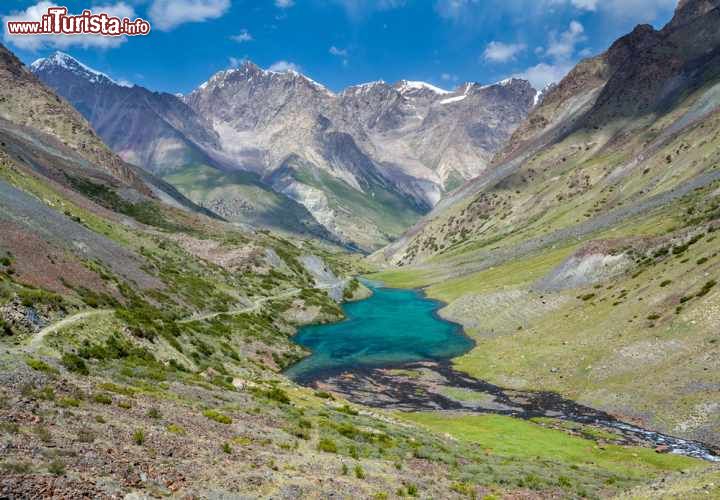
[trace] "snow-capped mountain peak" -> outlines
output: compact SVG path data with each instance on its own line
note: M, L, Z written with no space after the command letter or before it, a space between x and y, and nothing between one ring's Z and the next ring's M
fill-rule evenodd
M51 71L55 69L60 69L69 71L88 80L92 83L104 83L120 85L106 74L89 67L67 54L56 50L50 57L38 59L31 64L30 69L35 73L42 71Z
M395 86L398 91L402 94L418 91L427 90L439 95L449 94L452 92L445 90L433 85L426 82L419 81L401 80Z
M301 81L328 95L334 95L328 88L303 74L291 68L285 70L279 71L261 68L249 60L245 60L239 66L217 72L208 80L200 85L194 92L205 90L211 86L222 88L230 81L246 80L251 81L256 77L265 79L274 78L297 80Z

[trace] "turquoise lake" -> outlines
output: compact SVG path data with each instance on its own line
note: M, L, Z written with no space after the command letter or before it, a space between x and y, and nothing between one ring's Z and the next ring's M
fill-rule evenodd
M437 315L437 310L442 307L442 303L427 298L420 292L414 290L394 289L366 283L374 293L369 299L342 305L347 318L341 322L323 325L313 325L301 328L294 338L295 342L312 351L312 355L295 364L286 371L286 375L297 380L307 380L313 378L313 374L330 370L397 365L401 363L452 358L463 354L473 347L473 343L463 332L459 325L444 320Z

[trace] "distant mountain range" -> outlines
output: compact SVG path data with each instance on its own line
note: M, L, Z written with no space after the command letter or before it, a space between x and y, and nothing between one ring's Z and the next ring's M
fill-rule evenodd
M88 119L102 139L125 160L166 178L192 199L228 219L295 232L311 233L368 251L394 239L437 203L442 195L483 172L536 102L538 94L525 80L513 79L487 86L467 82L450 92L423 82L401 81L392 86L380 81L352 87L336 94L296 71L272 72L245 61L239 68L219 72L186 97L154 92L139 86L126 86L60 52L31 64L31 71L76 107Z

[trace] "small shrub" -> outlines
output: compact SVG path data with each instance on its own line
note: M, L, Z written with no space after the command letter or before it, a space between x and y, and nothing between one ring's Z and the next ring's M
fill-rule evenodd
M185 429L177 424L172 423L167 425L166 430L171 433L173 434L180 435L185 435L186 433Z
M698 297L702 297L708 294L712 288L714 288L717 284L715 280L710 280L703 285L702 289L698 292L696 296Z
M147 414L149 418L155 419L159 419L161 418L161 414L159 410L158 409L153 407L148 410Z
M671 284L672 282L673 281L668 279L661 282L659 286L661 287L665 287Z
M328 453L337 453L337 447L336 443L332 440L328 438L321 438L318 444L318 450Z
M413 484L411 484L407 486L407 494L414 497L417 496L418 492L417 486Z
M271 400L276 401L283 404L289 404L291 401L286 392L279 388L273 387L272 389L266 390L256 390L255 393L261 396Z
M360 465L355 465L354 470L355 477L358 479L365 479L366 475L363 469Z
M563 488L569 488L573 485L571 481L568 477L564 476L559 476L558 479L558 485L562 487Z
M475 488L471 484L464 482L456 482L451 485L450 488L453 491L459 494L470 497L475 497Z
M83 428L79 430L77 437L77 441L84 443L90 443L94 442L96 435L91 429L87 428Z
M34 433L42 442L47 443L51 442L52 438L50 431L45 426L39 425L33 428Z
M708 258L707 257L703 257L699 259L696 262L697 265L701 265L707 262L708 260Z
M324 391L317 391L313 394L317 397L323 399L334 399L332 395L328 392Z
M31 470L31 464L28 462L22 462L8 461L0 464L0 470L8 473L21 474L28 474Z
M89 375L89 370L84 360L76 354L72 353L66 353L62 355L61 361L62 365L70 372L77 373L83 375Z
M145 442L145 434L143 430L142 429L139 429L135 430L132 436L133 442L137 445L142 446Z
M69 397L64 397L60 399L59 399L57 403L57 405L63 408L79 407L81 402L80 400L75 398Z
M49 464L48 468L48 472L53 475L57 476L61 476L65 474L65 464L59 459L55 459Z
M341 474L343 475L347 475L349 471L347 464L343 463L341 469Z
M659 319L661 316L658 314L655 313L648 316L647 315L647 319L652 321L655 320Z
M106 421L103 416L99 415L96 415L95 417L95 421L102 424L106 423Z
M94 402L99 404L108 405L112 404L112 398L110 395L102 393L98 393L93 396L93 400Z
M58 370L45 362L41 360L33 358L26 358L26 364L34 370L50 374L58 374L59 372Z
M125 409L131 409L132 407L132 403L128 400L120 400L122 401L118 402L118 407Z
M50 386L46 386L39 390L36 394L38 398L43 400L50 401L54 401L55 397L54 389Z
M227 454L231 454L232 453L232 449L230 444L228 442L224 442L222 446L222 451Z
M359 415L358 414L357 410L356 410L352 408L347 404L345 404L345 405L341 407L336 409L336 411L350 415L355 416Z
M203 412L203 415L209 419L213 420L219 423L226 424L232 424L232 418L217 411L218 410L208 409Z

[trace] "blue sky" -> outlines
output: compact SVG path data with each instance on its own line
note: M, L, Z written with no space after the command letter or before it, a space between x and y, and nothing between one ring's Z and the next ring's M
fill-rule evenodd
M4 36L4 42L27 63L60 49L117 79L168 92L189 92L215 72L236 65L246 57L264 68L295 68L335 91L354 84L380 79L391 82L401 79L423 80L450 89L464 81L491 83L510 76L526 76L537 86L561 77L579 58L601 52L617 37L628 32L638 23L649 23L660 28L671 16L677 0L121 0L69 0L63 3L75 14L86 8L150 20L153 30L149 36L124 39L83 37L23 38ZM0 7L2 19L30 17L50 5L47 1L5 0Z

